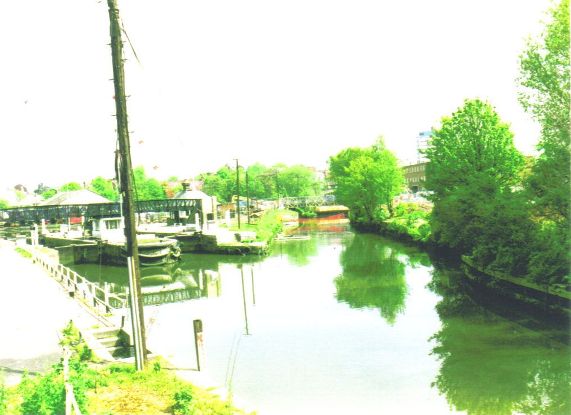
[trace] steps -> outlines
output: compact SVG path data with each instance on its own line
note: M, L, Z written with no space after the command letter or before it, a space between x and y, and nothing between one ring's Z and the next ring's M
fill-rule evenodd
M93 351L95 355L104 360L109 361L113 361L132 356L132 348L130 345L129 335L120 327L106 327L104 328L90 329L85 333L83 333L87 344Z

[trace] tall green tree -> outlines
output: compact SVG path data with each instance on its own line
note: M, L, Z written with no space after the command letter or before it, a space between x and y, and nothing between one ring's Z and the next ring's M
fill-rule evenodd
M537 146L540 153L528 182L528 186L533 195L537 213L552 220L565 222L563 226L568 227L570 208L570 93L570 63L569 0L562 0L549 11L549 21L540 37L528 40L525 50L520 57L520 83L519 100L525 110L531 113L541 126L541 138Z
M113 184L112 180L106 179L100 176L98 176L91 181L89 188L92 191L112 201L118 201L118 192Z
M283 197L284 196L295 197L315 196L319 190L319 186L314 173L309 167L299 164L284 168L279 174L279 178Z
M490 104L477 100L465 100L464 105L449 117L443 117L440 129L434 130L426 152L429 162L426 168L426 188L433 192L432 198L434 205L431 222L434 237L439 242L468 253L477 245L477 239L487 225L490 204L495 200L498 193L509 193L520 179L524 160L513 144L513 135L507 124L503 122Z
M147 176L143 167L139 166L133 169L133 173L135 188L135 195L138 200L145 200L164 199L166 196L165 192L159 181L157 179L148 177Z
M335 194L338 201L351 209L351 213L354 219L370 223L379 217L383 204L392 215L392 199L402 191L404 183L403 175L396 158L385 146L383 140L379 139L373 146L366 148L347 148L329 159L330 177L336 186Z
M536 39L528 40L525 50L520 57L520 83L519 100L526 111L532 114L541 126L541 135L537 146L539 154L532 168L526 184L530 194L537 228L531 241L532 249L529 267L530 276L540 283L561 283L570 285L569 266L571 258L570 209L570 174L571 170L570 137L570 65L569 0L562 0L549 10L549 19L542 34Z
M235 191L235 182L236 178L234 170L227 166L223 166L215 173L206 173L199 176L203 182L203 190L207 195L216 196L219 201L224 203L226 202L230 202Z

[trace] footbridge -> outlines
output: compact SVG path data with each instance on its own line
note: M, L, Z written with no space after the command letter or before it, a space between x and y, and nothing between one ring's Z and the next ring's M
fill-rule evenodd
M23 224L32 223L40 223L42 219L47 221L56 220L65 220L75 217L95 218L108 217L116 217L121 216L121 204L117 202L113 203L78 204L62 205L44 205L23 207L19 207L0 209L0 221L5 221L9 223L19 223ZM202 218L202 199L162 199L160 200L148 200L136 202L136 213L163 212L187 212L188 217L193 217L197 214Z
M286 208L295 210L296 209L313 209L320 206L331 206L336 204L335 195L324 195L322 196L294 197L286 197L281 199L282 204Z

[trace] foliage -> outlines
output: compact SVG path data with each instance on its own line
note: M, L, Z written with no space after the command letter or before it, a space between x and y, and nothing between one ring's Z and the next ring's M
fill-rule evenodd
M280 190L281 196L288 197L296 197L313 196L320 193L320 187L315 178L315 176L312 170L305 166L299 164L284 168L279 174Z
M409 237L416 241L425 242L429 242L431 235L431 229L429 221L430 217L430 211L414 203L400 203L395 209L394 216L383 221L387 226L388 229L401 235Z
M21 414L48 415L65 413L65 391L63 375L63 364L60 362L52 367L50 371L43 375L32 378L25 377L17 389L22 397ZM89 369L84 361L91 355L85 348L78 330L71 321L62 331L63 337L62 346L71 347L72 354L69 360L69 382L72 386L75 398L81 411L85 413L87 402L86 391L98 383L97 373Z
M192 407L193 401L191 391L184 389L183 390L177 391L174 395L174 403L172 408L174 415L193 415L194 411Z
M443 117L440 129L434 131L426 153L430 162L426 168L427 178L426 187L433 192L434 207L431 219L433 234L437 242L459 249L464 252L470 252L475 246L475 237L483 232L486 225L484 219L497 192L511 192L511 186L515 185L520 177L519 173L523 165L523 158L513 145L513 136L507 124L503 123L490 105L479 100L466 100L463 106L450 117Z
M520 74L519 81L521 85L519 99L525 110L531 113L541 126L541 138L538 144L540 154L532 170L528 183L528 187L534 195L535 207L538 213L552 220L561 221L568 221L570 204L570 98L570 65L569 0L562 0L550 10L550 20L539 39L528 40L525 50L520 57ZM568 223L561 226L568 227Z
M268 241L274 238L278 233L282 232L283 228L282 218L283 212L278 210L273 209L264 212L260 218L256 226L256 236L258 240L264 241Z
M505 189L517 183L524 162L523 158L513 145L513 134L509 129L508 124L503 123L491 105L477 99L465 101L463 106L449 117L443 117L440 129L435 129L425 154L430 161L426 168L427 177L426 182L426 188L434 193L433 197L437 202L453 194L457 189L468 186L468 182L475 176L490 177L498 188Z
M24 414L44 415L61 414L65 414L65 392L62 372L60 367L55 367L45 375L34 378L25 378L20 385L20 392L23 397L23 401L21 405L21 412Z
M118 193L114 185L112 180L105 179L104 177L98 176L91 181L90 186L90 190L112 201L118 201Z
M0 209L4 209L9 207L10 205L8 201L3 199L0 199Z
M274 199L278 197L290 196L295 197L316 195L320 193L322 186L317 180L312 169L302 165L296 165L289 167L283 164L277 164L269 168L259 163L255 163L246 169L239 167L240 196L244 198L248 193L250 198L259 199ZM236 179L236 169L228 166L224 166L215 173L204 173L199 177L203 182L203 191L208 194L216 196L221 202L232 202L232 197L238 194ZM248 182L246 186L246 171L248 175Z
M93 352L89 348L82 337L80 331L73 323L71 320L62 331L63 337L59 345L66 347L70 347L74 353L72 356L80 361L90 361L93 357Z
M404 182L402 171L398 166L396 156L385 147L383 140L380 138L373 146L366 148L347 148L329 159L330 176L336 187L335 193L337 201L351 208L351 215L356 219L371 223L380 216L381 205L385 205L390 213L392 213L392 200L402 189Z
M89 393L89 413L140 414L159 413L221 415L237 415L245 413L235 408L229 403L201 389L181 380L169 371L155 369L165 365L161 361L157 367L156 362L151 362L146 369L139 372L135 371L133 365L117 363L106 366L98 371L98 377L102 382L101 386L92 389Z
M165 199L165 192L159 181L156 179L147 177L143 166L139 166L133 169L133 174L135 190L135 196L136 200L148 200Z
M21 255L23 257L28 259L32 257L32 254L28 251L27 250L20 247L16 247L15 249L17 253Z
M527 276L529 259L533 249L533 241L537 225L531 221L529 213L529 205L523 192L497 192L491 194L487 204L481 205L479 211L481 215L478 219L482 226L478 234L474 235L474 248L471 255L478 265L486 267L490 270L503 272L515 276Z
M62 192L73 191L81 190L83 188L82 187L79 183L75 182L70 182L61 186L59 190L60 191Z
M224 166L215 173L210 173L202 174L200 177L203 182L203 190L206 194L217 197L220 202L227 203L231 201L233 193L235 195L235 183L236 177L235 172L227 166Z
M530 249L529 274L533 280L539 283L550 284L562 284L567 286L571 286L571 280L569 274L569 265L571 262L571 244L568 229L558 225L554 222L545 221L535 228L534 237Z
M1 370L0 373L0 414L2 414L6 413L6 410L8 402L8 391L4 383L4 374Z
M55 189L48 189L41 193L41 197L45 200L46 200L56 195L57 194L57 190Z

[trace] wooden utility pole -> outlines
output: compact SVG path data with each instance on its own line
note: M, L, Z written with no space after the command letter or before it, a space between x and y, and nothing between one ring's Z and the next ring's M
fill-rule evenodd
M247 222L249 226L250 223L250 203L249 184L249 179L248 170L245 168L246 197Z
M138 370L142 370L146 362L146 345L144 325L144 316L140 282L138 247L136 235L135 206L133 194L133 182L127 114L125 91L125 82L123 62L123 45L121 37L121 29L119 23L119 12L117 7L116 0L108 0L109 15L115 97L118 141L120 157L119 175L120 193L122 200L122 213L125 223L126 253L129 276L130 305L136 366Z
M239 170L239 163L238 159L235 159L236 165L236 176L237 196L236 209L237 219L238 229L242 228L241 227L240 220L240 191Z

